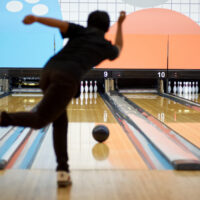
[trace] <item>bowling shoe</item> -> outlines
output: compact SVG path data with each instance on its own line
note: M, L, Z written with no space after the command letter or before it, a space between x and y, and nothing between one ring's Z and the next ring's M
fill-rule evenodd
M71 180L70 175L68 172L64 171L57 171L57 181L58 187L66 187L72 184Z

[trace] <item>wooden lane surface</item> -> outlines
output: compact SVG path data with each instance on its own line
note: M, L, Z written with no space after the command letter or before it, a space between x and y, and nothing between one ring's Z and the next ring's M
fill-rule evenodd
M4 172L0 172L0 188L1 200L42 200L46 199L51 200L62 200L66 199L75 200L81 200L85 199L90 200L120 200L124 199L129 200L189 200L199 200L200 192L199 188L200 180L200 172L194 172L184 171L180 172L172 171L144 170L99 170L95 171L89 170L76 170L71 173L73 184L67 188L57 188L56 183L56 175L54 171L50 170L8 170Z
M87 105L85 99L83 101L83 105L80 104L80 97L79 100L79 104L76 104L76 100L70 103L68 110L69 122L69 136L68 145L71 169L147 169L146 165L120 126L116 121L112 114L106 106L100 96L98 95L92 99L88 98ZM40 101L41 97L29 96L8 96L0 99L0 110L6 110L10 112L30 110ZM52 146L52 135L47 133L33 164L33 168L54 169L56 165L55 158ZM97 145L96 141L92 137L92 129L99 123L107 126L110 131L110 136L104 145ZM13 167L14 168L18 168L20 160L19 159ZM48 162L43 160L48 156ZM23 155L26 152L22 152Z
M41 99L41 95L36 96L36 94L22 94L18 93L17 96L13 96L11 95L0 98L0 111L4 111L3 110L10 112L21 111L28 111L32 109ZM19 158L23 158L21 150L22 149L24 148L17 148L18 152L14 155L7 166L8 168L15 167L12 165L18 163ZM20 127L14 127L10 126L11 130L12 129L9 133L5 135L5 136L0 142L0 147L11 137L12 137L14 132L13 130L16 130ZM36 134L32 133L34 134L31 134L31 138L35 138ZM21 137L17 137L15 142L17 143L20 139L19 138ZM12 148L14 143L11 144L13 145L9 147L8 151ZM29 140L28 141L32 142L28 136ZM4 129L2 128L0 128L0 129ZM20 154L17 153L20 152ZM24 96L19 96L22 95ZM20 146L21 147L24 145Z
M75 99L72 105L72 101L68 108L68 117L70 122L68 129L68 140L69 162L71 170L88 169L94 170L95 169L101 170L104 169L147 169L146 165L123 130L105 104L102 99L98 94L95 102L93 98L93 103L90 104L89 99L87 104L85 104L85 99L83 105L80 104L80 98L77 105ZM32 169L39 169L43 168L48 169L55 169L56 164L53 149L48 147L52 144L52 139L50 135L47 135L37 155L33 164ZM105 143L100 145L93 139L92 134L92 130L96 124L102 124L108 127L110 131L110 135L108 139ZM44 162L44 158L48 158L48 161Z
M73 129L69 132L70 134L69 138L70 142L71 152L72 153L71 157L73 160L74 152L78 156L74 164L71 162L73 168L77 168L83 160L87 160L86 166L82 166L82 168L119 169L147 169L147 167L130 141L123 130L118 123L103 101L101 97L97 93L97 98L92 100L92 104L88 99L88 104L83 103L83 105L78 104L71 104L68 108L68 113L69 119L71 123L78 122L77 126L83 126L76 134ZM98 162L102 155L103 158L108 151L101 146L97 144L95 140L92 137L92 130L94 126L99 124L102 124L108 127L110 131L109 139L105 143L109 152L107 159ZM78 145L78 141L81 136L81 141ZM80 152L79 155L75 152ZM91 166L89 165L91 161Z
M32 109L41 99L41 97L33 96L14 96L11 95L4 97L0 99L0 111L16 112L19 111L28 111ZM26 95L30 95L32 94L28 94Z
M123 94L127 97L132 101L141 107L155 117L163 122L168 126L177 132L182 136L192 143L196 145L198 147L200 147L200 112L192 109L188 107L175 102L169 99L159 96L155 94Z
M0 188L1 200L45 200L43 199L54 200L63 199L80 200L84 199L91 200L119 200L123 199L130 200L158 200L162 199L167 200L198 200L200 195L199 184L200 186L200 172L183 172L169 171L147 170L128 170L121 168L124 170L102 169L100 170L72 170L71 173L73 183L71 187L61 189L57 189L56 182L56 175L54 170L12 170L0 171ZM117 126L114 125L116 122L112 115L111 116L108 110L107 121L115 126L115 131L110 136L117 140L111 142L112 138L110 138L106 143L107 145L111 145L110 148L117 149L113 153L117 159L118 157L118 142L121 149L121 142L125 146L126 142L118 140L118 136L114 135L119 131ZM98 119L97 123L106 122L102 118L104 111L104 103L99 111L95 111ZM70 105L69 110L69 117L75 114L76 110L75 108L82 109L81 107L74 105ZM80 116L74 115L75 119L80 118L87 114L81 113ZM92 122L92 116L86 118ZM102 98L97 101L101 102ZM80 135L83 137L85 133ZM87 141L87 137L83 138ZM88 146L84 144L84 142L82 146ZM71 118L70 122L74 121ZM74 136L71 132L70 135ZM121 140L125 140L122 137Z
M28 96L14 96L10 95L2 98L0 98L0 111L6 111L10 112L21 111L28 111L32 109L41 99L41 97L33 96L29 96L32 94L25 94ZM10 134L9 134L3 139L5 140L0 141L0 147L4 141L8 138ZM1 129L3 129L2 127Z

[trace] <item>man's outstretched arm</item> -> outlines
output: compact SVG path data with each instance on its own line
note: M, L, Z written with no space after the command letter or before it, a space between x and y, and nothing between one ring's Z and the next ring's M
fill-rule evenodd
M115 44L118 48L120 52L123 46L123 37L122 28L122 24L124 21L126 17L126 13L123 11L122 12L121 10L120 15L118 19L117 30L116 35Z
M60 20L52 18L42 17L40 17L32 15L28 15L24 18L23 23L28 25L36 22L49 26L59 28L61 32L66 33L69 27L69 23L65 21Z

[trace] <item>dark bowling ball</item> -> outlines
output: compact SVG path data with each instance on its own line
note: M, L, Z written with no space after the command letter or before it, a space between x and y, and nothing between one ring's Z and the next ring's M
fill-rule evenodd
M100 142L104 142L109 136L109 130L106 126L102 125L98 125L96 126L95 126L92 132L93 137L96 141Z

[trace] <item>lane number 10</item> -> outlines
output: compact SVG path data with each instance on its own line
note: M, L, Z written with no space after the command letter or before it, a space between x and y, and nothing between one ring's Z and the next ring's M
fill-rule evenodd
M158 72L158 77L161 78L165 78L166 74L165 76L165 72Z

